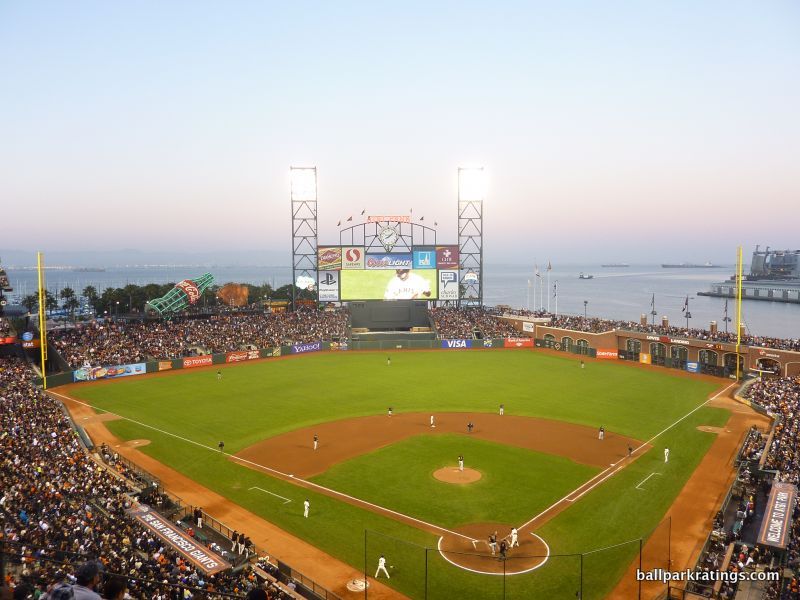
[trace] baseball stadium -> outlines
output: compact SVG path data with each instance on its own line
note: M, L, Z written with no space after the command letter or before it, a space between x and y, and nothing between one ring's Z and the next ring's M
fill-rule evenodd
M268 300L254 285L215 281L214 273L192 274L175 284L84 290L82 302L72 290L52 302L40 253L37 291L24 311L5 302L0 328L0 375L3 531L0 546L6 583L55 598L79 597L78 588L135 598L426 599L593 599L796 598L798 448L800 356L799 340L749 336L741 321L741 284L734 332L683 327L642 317L625 321L485 304L483 169L458 170L458 238L447 241L410 214L363 216L363 222L338 227L338 240L318 242L317 169L291 168L292 282ZM51 307L70 314L59 328L47 317ZM0 268L0 287L9 298L15 282Z

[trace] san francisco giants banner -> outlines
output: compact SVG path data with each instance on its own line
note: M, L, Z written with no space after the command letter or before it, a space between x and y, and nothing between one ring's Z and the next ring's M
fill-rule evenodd
M195 541L179 529L173 527L168 520L146 506L142 505L128 510L128 515L152 532L179 553L208 574L214 574L228 569L232 566L219 555Z
M792 515L794 510L797 493L797 486L787 483L774 483L765 509L762 525L756 543L783 549L788 545Z

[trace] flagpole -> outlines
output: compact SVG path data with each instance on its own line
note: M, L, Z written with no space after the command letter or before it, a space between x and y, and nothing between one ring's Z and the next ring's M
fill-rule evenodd
M39 305L38 309L40 341L40 355L43 389L47 390L47 381L46 366L47 360L46 305L46 294L43 264L43 254L39 251L37 255L38 289Z
M555 314L557 318L558 316L558 292L557 287L558 281L556 280L554 289L555 301Z
M527 281L527 285L526 306L526 310L530 312L530 296L531 282L529 278Z
M550 286L550 276L551 264L552 263L548 262L547 273L547 286L549 292ZM547 312L550 313L550 295L548 294Z

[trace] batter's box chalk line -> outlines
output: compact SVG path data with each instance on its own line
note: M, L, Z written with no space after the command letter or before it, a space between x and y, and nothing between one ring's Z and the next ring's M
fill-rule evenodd
M249 491L256 490L266 493L281 499L284 500L283 504L286 504L291 502L292 500L274 493L265 489L255 486L249 488Z

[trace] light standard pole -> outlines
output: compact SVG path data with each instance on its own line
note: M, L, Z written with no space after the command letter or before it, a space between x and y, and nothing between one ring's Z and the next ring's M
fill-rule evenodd
M725 324L725 332L727 335L728 331L728 323L732 321L732 320L728 315L728 301L726 297L724 308L724 315L723 320Z
M584 318L586 321L587 317L587 312L588 300L584 300L583 302L584 306Z
M692 317L691 313L689 309L689 299L687 295L686 304L686 308L685 312L686 324L687 333L688 333L689 327L689 321Z
M119 306L120 302L118 301L116 301L116 315L117 319L119 315Z

